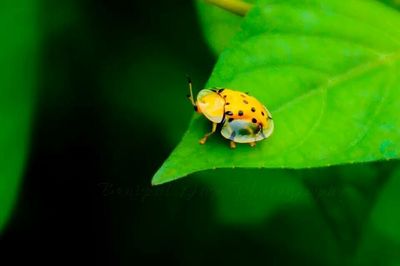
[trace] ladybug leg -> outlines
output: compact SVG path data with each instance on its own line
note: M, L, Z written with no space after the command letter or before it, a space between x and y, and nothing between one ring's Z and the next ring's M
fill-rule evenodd
M251 142L248 144L252 147L256 146L256 142L254 141L255 142Z
M236 143L234 141L230 141L230 148L234 149L235 147L236 149Z
M212 126L212 131L208 133L205 134L203 138L200 139L199 143L201 144L205 144L207 140L207 138L215 132L217 128L217 123L213 123Z

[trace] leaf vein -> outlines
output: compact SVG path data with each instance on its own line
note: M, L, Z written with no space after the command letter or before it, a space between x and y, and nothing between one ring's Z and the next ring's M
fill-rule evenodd
M339 84L344 83L377 67L394 62L400 59L400 51L386 56L382 56L377 60L368 62L355 67L351 68L343 73L335 77L330 78L326 83L318 87L300 95L296 97L272 111L276 114L282 111L296 103L307 98L324 89L324 88L329 89L333 88Z

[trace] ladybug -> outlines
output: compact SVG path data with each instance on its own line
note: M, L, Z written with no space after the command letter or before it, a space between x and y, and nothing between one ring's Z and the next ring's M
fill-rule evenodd
M268 109L255 98L246 93L225 88L221 88L203 89L198 93L196 102L194 101L192 89L192 83L190 78L188 78L190 96L189 94L188 97L192 104L195 111L203 115L212 122L212 128L211 132L207 133L199 140L200 144L205 144L208 137L214 133L218 126L223 137L230 140L230 147L235 148L237 143L249 143L252 147L256 145L256 142L269 137L272 134L274 127L272 116Z

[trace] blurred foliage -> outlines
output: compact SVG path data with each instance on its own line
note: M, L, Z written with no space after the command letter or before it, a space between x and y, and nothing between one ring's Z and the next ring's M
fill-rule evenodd
M159 49L157 54L145 53L135 56L134 64L123 71L117 71L107 75L106 87L114 89L107 93L110 101L110 111L117 113L120 118L126 117L125 123L130 124L134 127L139 122L137 117L146 117L149 124L153 127L152 134L160 134L166 141L165 145L178 142L186 127L185 121L189 120L191 112L182 113L180 110L186 110L188 102L184 98L186 94L186 80L184 79L185 71L182 64L169 55L164 49ZM141 45L147 46L149 51L156 49L151 43L145 43ZM171 102L179 99L173 108L171 108ZM131 104L134 101L141 104ZM133 88L146 88L137 90ZM195 71L195 76L200 76ZM182 73L179 76L175 73ZM140 123L146 123L144 120ZM181 119L173 119L179 117Z
M196 0L197 7L197 11L198 15L200 21L203 26L202 29L204 36L208 42L213 52L218 55L226 48L233 37L239 31L241 22L242 22L243 18L213 5L208 4L202 0ZM254 3L256 0L248 0L244 2Z
M400 230L399 226L400 220L400 216L396 206L397 206L399 201L400 175L399 167L398 166L378 194L371 212L367 219L363 228L363 233L355 258L355 265L398 265L400 262Z
M222 169L207 172L204 176L204 182L213 188L216 199L217 214L221 222L228 224L258 224L267 220L277 212L281 206L289 207L292 205L306 205L312 200L311 195L307 188L299 177L298 172L286 170L271 170L257 169L253 170L243 169L238 169L232 170Z
M393 207L398 201L398 192L400 188L400 167L392 176L380 193L378 200L377 200L370 218L372 224L376 229L379 232L385 237L393 240L394 243L400 248L400 229L398 225L400 224L400 212L396 211Z
M400 9L400 1L398 0L379 0L379 1L388 5L394 8L399 9Z
M35 92L36 88L38 61L38 44L40 36L38 25L38 11L34 1L30 0L17 1L5 0L1 2L0 15L0 56L1 60L0 75L1 92L0 105L0 214L0 232L10 216L12 208L14 207L21 177L25 169L25 164L30 136L30 131L33 106L36 99Z
M273 134L268 140L260 142L256 148L240 147L233 152L221 141L210 142L201 147L193 146L207 130L202 122L204 118L199 116L194 119L182 141L152 180L154 184L160 184L186 175L193 172L212 168L249 167L301 168L398 158L399 148L400 124L397 118L399 81L396 73L399 59L400 17L398 13L378 3L366 1L352 1L345 5L333 0L317 1L287 1L270 5L268 1L253 8L243 21L242 29L221 56L206 87L220 87L233 88L240 91L248 91L266 105L274 117L275 129ZM196 162L190 162L196 156ZM385 20L378 19L385 16Z

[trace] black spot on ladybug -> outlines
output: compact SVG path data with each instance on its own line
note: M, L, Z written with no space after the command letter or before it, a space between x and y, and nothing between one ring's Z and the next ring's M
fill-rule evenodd
M257 121L254 117L252 120L253 123L257 123Z
M225 114L231 116L233 115L232 111L226 111Z
M264 116L265 115L263 111L261 111L262 116Z
M228 122L232 122L234 119L235 118L230 118L229 117Z
M222 89L220 89L219 88L218 93L220 93L224 91L223 87Z
M242 116L243 115L243 111L239 110L238 113L239 116Z
M228 103L227 101L225 105L230 105L229 101Z
M246 95L242 94L241 95L240 93L241 97L246 98Z
M255 107L252 107L251 110L253 112L257 111L256 110Z
M224 95L223 98L226 98L227 96L228 95Z
M247 100L243 100L243 103L248 104L248 101Z

